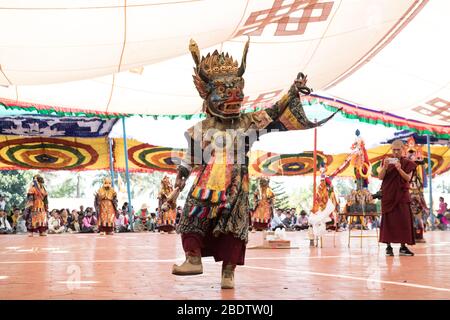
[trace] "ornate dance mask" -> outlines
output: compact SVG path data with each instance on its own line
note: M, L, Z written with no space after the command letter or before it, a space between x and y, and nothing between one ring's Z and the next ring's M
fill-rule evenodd
M203 111L210 116L214 116L223 119L230 119L239 118L241 106L244 98L243 90L244 86L244 80L242 77L245 71L246 65L246 58L249 46L249 41L245 44L242 60L240 65L227 53L219 53L216 49L212 54L208 53L206 57L200 56L200 52L198 47L194 40L190 41L189 49L196 65L194 69L195 74L193 76L195 85L200 95L204 99L203 106Z

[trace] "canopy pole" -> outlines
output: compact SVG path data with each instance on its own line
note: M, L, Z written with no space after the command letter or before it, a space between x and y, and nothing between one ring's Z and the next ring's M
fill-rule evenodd
M316 184L317 164L317 127L315 127L314 130L314 142L313 161L313 208L316 201ZM316 118L315 121L316 122L317 122Z
M428 158L428 172L429 186L428 184L429 190L429 212L431 220L432 226L432 231L434 228L435 222L435 218L433 212L433 207L432 188L432 173L431 154L430 140L430 136L431 135L427 134L427 138Z
M128 197L128 213L129 221L131 228L132 231L134 231L133 228L132 211L131 213L132 207L131 199L130 180L129 175L128 156L127 139L126 134L126 130L125 117L122 117L123 136L124 146L125 169L126 177L126 181Z
M113 161L112 144L112 139L110 138L108 138L109 150L109 154L110 168L110 172L112 184L113 190L115 186L115 179L114 168Z

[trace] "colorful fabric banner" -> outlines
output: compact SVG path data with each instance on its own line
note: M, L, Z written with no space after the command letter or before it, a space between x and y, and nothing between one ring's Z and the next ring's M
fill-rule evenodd
M313 175L313 152L311 151L295 154L280 154L256 150L250 152L250 157L249 174L252 176L288 176ZM184 150L165 147L155 146L129 139L127 142L129 161L129 170L133 172L141 172L164 171L172 173L176 173L176 166L184 154ZM318 170L322 165L326 166L328 175L332 173L341 166L343 166L337 176L344 177L354 177L354 171L349 162L344 164L350 154L346 153L333 155L328 155L318 150L317 155L317 162ZM450 148L443 146L431 146L432 156L431 158L433 174L442 174L450 169ZM378 176L379 167L383 158L390 155L390 145L383 145L378 147L367 150L368 156L371 163L371 174L374 178ZM123 143L122 139L114 139L115 170L120 171L125 171L125 163L123 151ZM425 167L427 166L427 155L424 153Z
M117 119L104 119L97 117L65 117L47 116L35 115L37 116L28 115L26 116L21 116L1 117L0 126L0 135L31 136L60 137L81 137L90 138L108 135Z
M129 172L142 172L163 171L171 173L175 173L177 164L179 163L184 154L184 150L158 146L154 146L149 144L143 143L133 139L127 139ZM114 169L117 171L125 171L125 160L123 139L116 138L113 139L114 145L114 160L115 158Z
M109 170L108 142L106 138L74 138L30 137L13 138L9 136L0 136L0 170L23 170L30 169L53 170ZM311 175L313 171L313 151L307 151L296 154L280 154L256 150L250 152L250 159L249 172L251 176L288 176ZM184 154L184 150L152 145L130 139L127 140L129 167L130 172L142 172L163 171L175 174L177 165ZM353 177L354 173L350 163L346 163L349 153L330 155L318 151L317 167L326 166L328 175L340 168L338 176L343 177ZM450 148L445 146L431 146L432 155L431 159L433 175L438 175L450 170ZM371 165L371 177L377 177L382 158L390 155L390 145L383 145L378 147L367 150ZM122 139L114 138L113 143L114 171L125 171L124 147ZM426 169L428 161L427 155L425 152L424 157Z
M109 168L108 146L106 138L58 138L44 137L12 138L8 136L0 136L0 170L25 170L29 169L52 170L105 170Z
M351 119L356 119L361 122L372 124L381 124L387 127L393 127L402 130L407 129L422 135L430 134L438 138L446 139L450 139L450 126L432 124L406 118L385 111L373 110L349 103L335 98L327 97L312 93L312 94L303 98L303 103L312 105L317 104L322 105L326 110L335 111L341 107L341 114L345 117Z

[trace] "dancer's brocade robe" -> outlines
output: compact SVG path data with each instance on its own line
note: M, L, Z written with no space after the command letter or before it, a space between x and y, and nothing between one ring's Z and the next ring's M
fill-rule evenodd
M261 187L258 195L259 201L253 213L253 222L264 224L269 224L273 215L273 209L272 205L273 201L275 195L270 187Z
M39 228L48 226L47 216L48 206L48 194L44 187L39 187L33 184L28 191L27 196L27 207L29 208L31 215L31 229Z
M167 205L167 210L162 210L162 206L168 199L170 195L173 191L173 187L171 186L167 186L163 188L161 188L161 189L158 196L159 204L159 216L160 214L158 221L160 226L165 226L174 228L175 227L176 219L176 203L171 203L168 207Z
M188 150L178 170L196 170L198 174L188 194L181 219L177 229L178 233L198 233L205 237L206 232L212 232L215 237L221 234L232 234L237 238L248 242L249 212L248 198L249 191L248 160L247 153L250 149L257 136L273 131L302 130L312 128L328 121L332 116L315 124L307 119L294 86L288 92L278 103L267 109L257 112L241 114L239 118L225 122L215 117L208 117L187 130L186 135L189 145Z
M104 227L113 228L115 223L115 218L117 210L118 201L117 198L117 194L115 190L111 189L107 190L101 187L97 193L95 199L95 207L98 214L98 227Z

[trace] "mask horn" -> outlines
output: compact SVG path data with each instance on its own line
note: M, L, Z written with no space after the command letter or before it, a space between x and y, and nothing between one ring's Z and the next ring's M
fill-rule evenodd
M205 72L200 67L201 58L199 49L197 43L192 39L191 38L189 45L189 49L196 65L195 71L203 82L207 83L210 81L209 78Z
M245 45L242 58L241 64L238 70L238 74L236 74L240 77L244 74L246 67L246 60L249 47L250 39L250 37L248 37L248 39Z

